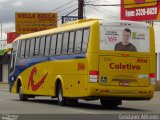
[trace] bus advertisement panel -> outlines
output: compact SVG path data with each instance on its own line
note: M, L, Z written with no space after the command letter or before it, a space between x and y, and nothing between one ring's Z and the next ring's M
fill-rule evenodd
M109 50L122 51L139 52L150 52L149 30L146 26L146 28L135 26L127 25L129 26L124 25L120 25L120 27L118 27L111 25L105 25L101 24L101 28L100 48L102 50ZM123 23L126 24L128 23ZM146 47L141 47L144 46Z

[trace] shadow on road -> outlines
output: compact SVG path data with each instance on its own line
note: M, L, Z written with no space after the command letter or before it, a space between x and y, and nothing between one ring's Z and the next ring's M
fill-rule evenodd
M72 108L76 108L90 110L109 110L120 111L118 110L123 111L130 111L135 112L133 111L138 112L138 111L141 112L146 112L149 110L139 109L131 108L120 106L116 108L112 108L114 109L104 107L99 104L95 104L91 103L88 102L88 103L79 102L79 103L75 105L69 105L64 107ZM29 103L29 102L33 103L42 104L54 105L59 106L58 103L58 101L54 99L48 100L50 99L30 99L27 101L25 101ZM14 99L14 101L20 101L16 99L16 100Z

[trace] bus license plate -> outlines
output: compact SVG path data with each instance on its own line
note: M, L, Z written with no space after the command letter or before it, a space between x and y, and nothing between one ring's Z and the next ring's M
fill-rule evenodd
M119 85L122 86L130 86L130 82L120 82Z

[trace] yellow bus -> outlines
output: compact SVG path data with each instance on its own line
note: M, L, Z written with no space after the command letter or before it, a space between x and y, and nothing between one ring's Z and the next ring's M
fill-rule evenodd
M152 27L145 23L140 22L122 21L111 22L103 20L93 19L89 19L85 20L80 20L62 25L64 26L53 29L33 33L20 36L14 41L13 45L11 65L11 71L9 79L10 81L10 93L19 93L20 100L24 101L30 98L38 96L49 96L57 98L60 105L65 105L69 103L77 103L78 99L91 100L95 100L99 99L103 106L112 107L116 107L122 104L122 100L149 100L153 97L155 80L155 58L154 35L154 31Z

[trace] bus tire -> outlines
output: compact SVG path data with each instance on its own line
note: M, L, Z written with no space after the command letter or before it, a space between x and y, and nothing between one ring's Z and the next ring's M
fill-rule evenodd
M67 100L63 95L63 91L62 84L60 83L58 83L57 90L57 92L58 104L62 106L66 105Z
M104 107L113 109L119 107L117 106L122 104L122 100L110 100L104 99L100 99L101 105Z
M22 85L20 83L19 90L19 97L20 101L27 101L28 99L26 95L22 94Z

